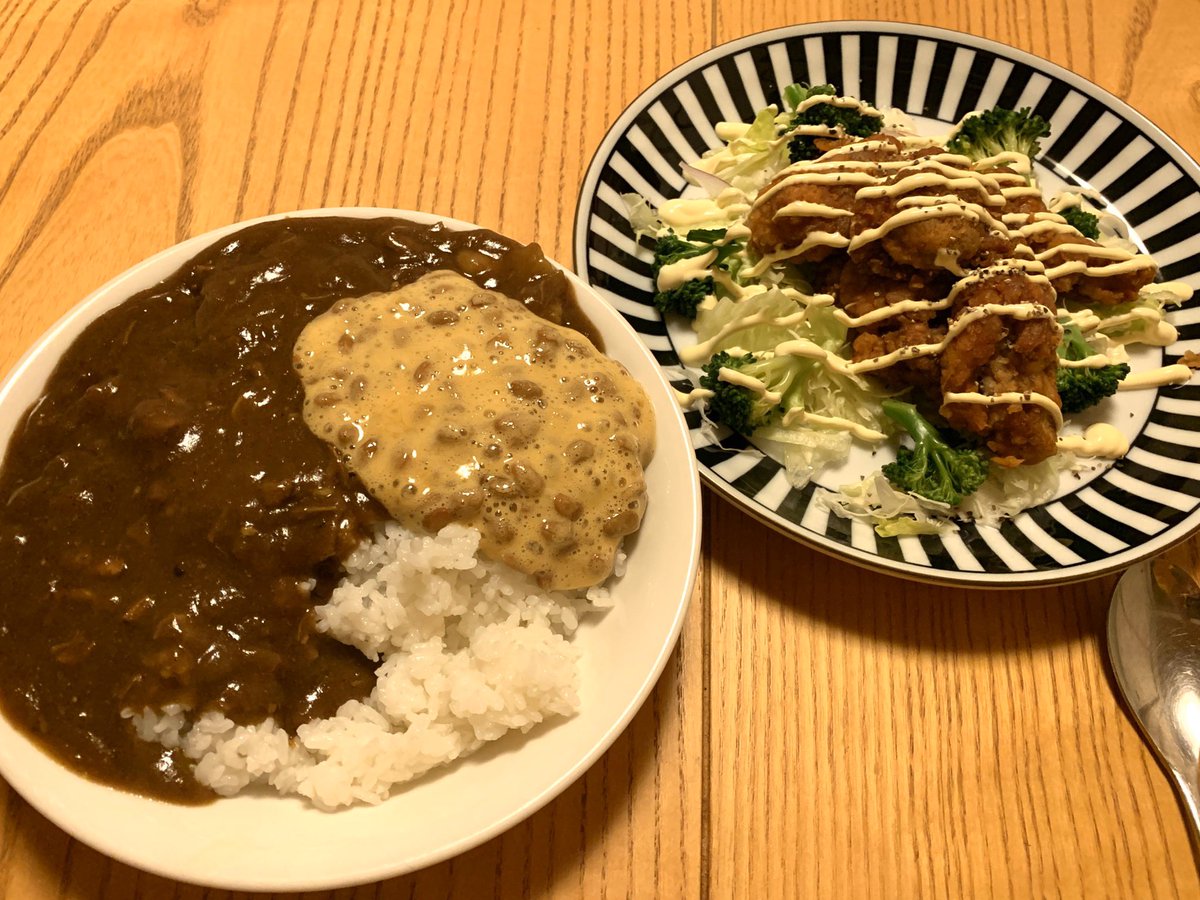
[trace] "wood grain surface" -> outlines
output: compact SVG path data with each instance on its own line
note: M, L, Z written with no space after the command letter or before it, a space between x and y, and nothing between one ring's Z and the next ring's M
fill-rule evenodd
M1114 697L1101 642L1112 578L1054 589L999 593L928 587L862 571L790 542L709 494L703 569L682 641L653 697L612 749L576 784L530 820L468 854L406 877L322 895L343 898L460 897L1000 897L1185 898L1200 896L1196 866L1169 786ZM450 0L3 0L0 13L0 371L6 371L50 322L105 280L158 249L218 225L277 210L358 204L420 209L475 220L569 260L571 229L582 172L610 122L657 75L716 43L777 25L837 18L898 19L957 28L1021 47L1073 69L1134 104L1196 156L1200 151L1200 58L1195 53L1196 0L759 0L582 2ZM0 835L0 895L9 898L231 897L140 873L74 842L4 787Z

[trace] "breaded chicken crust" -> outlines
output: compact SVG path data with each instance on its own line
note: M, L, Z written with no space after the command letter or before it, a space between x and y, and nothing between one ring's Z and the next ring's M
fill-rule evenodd
M785 169L760 192L761 201L755 203L746 220L751 232L750 245L759 255L773 254L803 246L806 239L818 232L829 232L848 240L850 236L855 194L860 186L855 179L862 174L878 177L882 170L852 165L831 165L821 169L821 174L830 176L830 180L822 179L822 183L786 183L796 171ZM893 138L882 141L885 146L849 151L836 156L841 163L874 162L901 158L903 146ZM844 215L830 216L779 215L782 209L796 203L814 204L844 211ZM797 261L820 261L841 248L817 244L792 258ZM846 140L817 143L825 150L834 150L854 142Z
M1097 275L1076 271L1069 271L1051 278L1057 294L1083 302L1111 305L1135 301L1140 290L1154 281L1158 269L1147 257L1145 264L1131 270L1105 275ZM1053 276L1053 267L1065 262L1078 261L1091 268L1103 267L1113 260L1087 252L1086 247L1100 247L1098 242L1072 229L1033 230L1024 240L1038 258L1042 258ZM1003 211L1007 214L1026 216L1025 220L1012 223L1017 227L1033 222L1037 215L1050 213L1042 198L1029 195L1010 201ZM1056 253L1047 255L1055 247L1070 247Z
M941 391L996 395L1009 392L1042 394L1061 406L1056 384L1060 331L1053 316L1055 300L1053 290L1017 269L983 278L959 291L956 318L969 308L989 304L1013 305L1035 303L1046 307L1046 316L1024 319L1014 315L990 314L967 325L954 336L941 355ZM943 402L939 410L952 428L979 437L994 455L994 462L1006 466L1037 463L1057 453L1057 420L1050 412L1032 403L987 405Z
M906 301L931 301L944 297L949 287L947 277L914 272L902 278L880 278L867 269L852 262L843 267L836 294L839 305L851 316L857 318ZM946 335L946 324L936 320L937 310L904 313L855 329L851 336L854 362L877 358L902 348L919 344L940 342ZM935 354L902 360L873 374L886 384L893 388L916 387L933 394L940 388L940 358Z

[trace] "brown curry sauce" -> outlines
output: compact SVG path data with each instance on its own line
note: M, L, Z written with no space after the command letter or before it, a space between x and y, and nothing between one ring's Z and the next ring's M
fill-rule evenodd
M488 231L455 232L396 219L291 218L255 225L223 238L164 281L98 318L68 348L39 399L13 435L0 474L0 708L10 721L63 763L96 780L175 802L208 802L214 795L193 781L182 753L138 740L120 710L179 703L198 713L215 709L243 724L270 716L289 729L311 717L331 715L342 702L367 695L373 684L372 664L358 652L316 631L311 608L329 595L343 559L384 512L339 463L332 448L309 431L302 418L303 390L292 368L292 346L304 326L338 299L394 289L434 269L456 269L482 286L523 300L534 312L600 340L577 306L568 280L545 260L536 244L524 248Z

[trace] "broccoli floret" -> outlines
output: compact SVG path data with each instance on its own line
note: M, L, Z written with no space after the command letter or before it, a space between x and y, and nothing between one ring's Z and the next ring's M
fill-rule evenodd
M685 241L672 231L658 238L655 245L652 272L653 283L657 289L659 273L662 267L706 254L713 250L717 251L710 268L724 268L724 260L738 249L738 244L732 241L716 244L725 238L726 229L693 229L687 233ZM695 318L699 304L715 291L714 279L710 275L700 278L695 278L667 291L655 291L652 304L662 313L675 313L690 319Z
M662 313L675 313L690 320L696 317L699 304L715 290L714 279L710 276L702 279L687 281L668 291L657 291L653 297L653 305Z
M972 493L987 479L989 467L988 459L979 451L969 448L955 448L949 445L932 425L909 403L888 399L881 402L884 413L904 428L913 437L915 448L900 447L895 462L884 465L881 470L890 483L899 489L935 501L955 506Z
M964 119L954 137L947 144L947 149L973 160L979 160L1006 152L1018 152L1033 158L1040 150L1039 140L1049 135L1050 131L1047 122L1027 108L1015 111L997 107Z
M841 128L845 134L860 137L865 137L878 133L882 125L882 117L864 113L859 106L842 107L823 100L794 115L788 125L789 130L802 125L819 125ZM818 96L836 97L836 88L828 84L809 86L795 84L784 87L783 96L789 108L794 109L806 100ZM788 142L789 158L791 162L814 159L821 155L813 135L797 135Z
M1059 213L1072 227L1085 237L1095 240L1099 239L1098 216L1084 210L1077 205L1063 210Z
M672 264L688 258L695 257L707 252L710 247L689 243L681 238L672 231L656 239L654 251L653 276L656 280L660 270L663 266Z
M1059 367L1056 374L1056 382L1064 413L1070 414L1077 413L1098 403L1116 392L1120 383L1130 372L1128 364L1120 363L1097 368ZM1081 360L1096 353L1084 338L1078 326L1068 322L1064 325L1063 336L1057 351L1061 358L1069 360Z
M653 304L662 313L675 313L694 320L700 302L715 289L712 276L700 279L689 280L674 288L666 291L656 291L653 297ZM653 284L657 287L659 273L662 267L685 259L697 257L710 251L712 246L690 243L672 232L658 238L655 245L652 273Z
M787 356L762 359L752 354L737 356L721 351L713 356L703 368L704 374L700 379L700 386L714 392L713 396L707 400L705 410L708 418L746 436L751 435L757 427L778 423L782 413L780 399L793 385L797 372L796 359ZM733 369L763 383L765 391L758 391L720 379L721 368Z

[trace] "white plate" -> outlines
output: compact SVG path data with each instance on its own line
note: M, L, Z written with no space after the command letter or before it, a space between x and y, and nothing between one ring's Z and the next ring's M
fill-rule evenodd
M653 204L688 191L678 165L720 144L712 126L720 120L748 120L791 82L830 83L879 107L902 107L932 134L977 108L1030 106L1052 126L1038 162L1040 180L1051 190L1068 183L1098 190L1134 228L1134 237L1161 263L1164 277L1200 287L1200 241L1195 220L1200 204L1200 167L1152 123L1117 98L1079 76L1025 52L970 35L917 25L847 21L789 27L753 35L709 50L658 79L623 112L601 143L583 183L576 219L575 256L578 271L625 315L681 390L690 390L697 373L680 367L675 347L694 343L694 334L681 322L666 323L651 303L650 248L635 241L620 194L638 192ZM1161 551L1200 527L1200 389L1194 377L1190 385L1119 394L1106 403L1106 419L1122 429L1134 448L1125 458L1079 478L1064 476L1057 496L996 528L965 524L957 534L882 538L868 525L831 515L819 497L878 468L880 461L861 447L842 465L828 470L803 489L790 488L779 465L736 435L716 446L700 427L699 413L687 414L702 476L722 496L788 535L857 564L921 580L1013 588L1095 577ZM1184 351L1200 349L1200 296L1167 316L1180 329L1180 341L1165 352L1149 347L1134 354L1134 370L1175 362Z
M620 316L569 271L581 307L602 334L609 354L622 362L649 393L657 416L657 452L647 471L649 501L643 527L630 547L628 571L613 589L614 609L584 621L575 639L582 651L580 713L573 718L534 729L527 735L510 735L472 757L430 774L380 805L322 814L295 797L236 797L200 807L177 806L113 789L83 779L47 756L0 718L0 774L32 805L67 832L112 857L164 876L228 889L285 891L320 889L362 883L414 870L474 847L535 812L582 774L620 734L653 688L677 640L694 581L699 553L700 520L699 487L686 428L669 388L651 356ZM253 222L245 222L193 238L139 264L96 291L51 328L19 362L0 389L0 452L24 411L36 399L61 352L93 318L162 279L215 240ZM397 209L349 208L297 212L288 216L392 216L459 229L479 227L465 222Z

